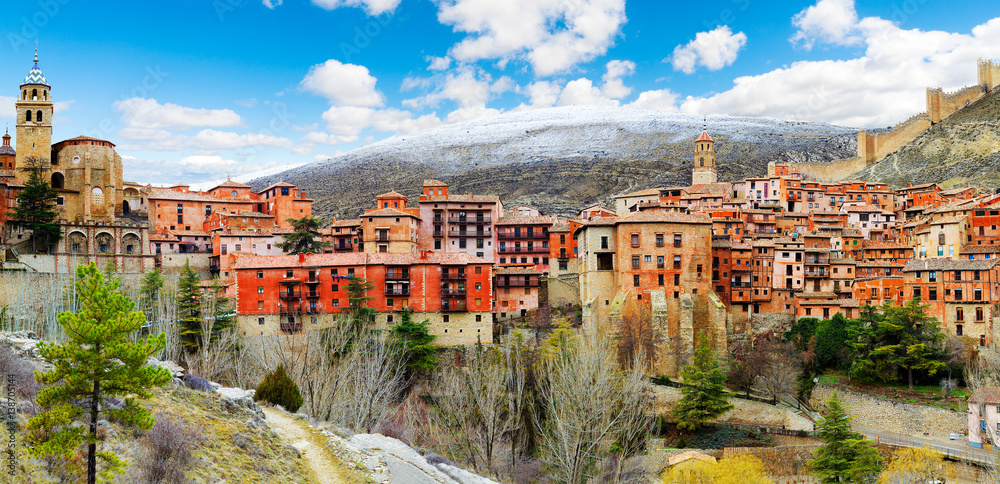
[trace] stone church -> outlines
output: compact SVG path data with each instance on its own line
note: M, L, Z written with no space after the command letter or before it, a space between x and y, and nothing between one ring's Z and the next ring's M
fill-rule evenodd
M62 236L56 245L48 249L46 256L21 257L22 261L42 272L74 272L76 265L96 261L102 269L113 262L119 272L140 273L153 268L154 259L149 249L149 225L131 204L137 203L124 192L122 159L111 141L81 136L52 144L53 100L52 89L40 68L36 50L33 66L20 87L16 101L16 144L13 170L16 183L26 184L33 169L37 168L58 194L57 203ZM17 244L17 237L12 233L8 241Z

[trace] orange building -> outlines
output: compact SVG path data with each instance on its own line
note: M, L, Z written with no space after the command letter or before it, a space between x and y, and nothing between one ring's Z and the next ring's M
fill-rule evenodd
M312 199L306 198L305 193L292 184L278 182L257 193L256 200L257 200L256 211L273 216L279 228L288 229L293 227L287 219L294 218L312 217L311 210Z
M364 252L362 224L361 219L349 219L347 220L333 221L330 226L322 231L323 236L321 239L331 245L325 249L325 253L339 253Z
M553 216L513 216L500 218L495 224L497 232L499 265L531 265L544 274L549 273L550 256L551 252L549 244L550 240L549 230L558 220Z
M406 308L412 310L416 321L429 320L431 333L437 336L435 344L443 346L492 342L493 272L489 261L464 254L446 254L421 252L408 254L374 253L353 253L286 256L241 256L236 263L238 325L245 334L273 334L309 331L329 326L349 310L348 277L357 276L373 284L373 289L365 294L372 299L366 304L377 312L376 324L387 328L398 322L399 312Z
M525 267L500 267L496 269L495 293L496 303L494 307L494 312L499 320L518 318L524 318L531 312L536 311L539 305L539 279L542 273L530 265Z
M179 230L202 230L206 220L214 210L219 210L236 213L253 211L255 201L248 199L224 199L211 196L195 191L191 191L189 185L179 184L168 189L158 188L151 188L148 195L150 216L154 231L159 232Z
M1000 272L997 267L999 259L979 260L959 260L943 258L909 260L903 270L904 280L903 299L920 298L923 303L928 304L928 315L940 321L946 334L971 337L979 340L981 347L991 343L993 331L993 318L997 316L996 302L1000 296Z

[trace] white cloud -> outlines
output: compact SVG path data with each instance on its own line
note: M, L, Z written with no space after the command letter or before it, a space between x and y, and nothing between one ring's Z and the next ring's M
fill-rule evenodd
M856 12L854 0L819 0L816 4L804 9L793 17L792 23L798 30L790 39L793 44L800 44L807 50L811 50L816 43L821 42L837 45L859 45L863 40L857 33L858 16Z
M677 102L680 96L666 88L661 90L653 90L640 93L636 100L626 106L637 109L646 109L673 112L678 111Z
M621 99L631 94L632 88L625 86L621 78L632 75L635 71L636 65L633 61L612 60L606 64L606 72L603 77L604 85L602 89L605 95L614 99Z
M540 108L553 106L558 102L561 89L558 83L551 81L537 81L528 85L526 89L529 96L531 106Z
M300 84L303 89L326 98L333 104L343 106L379 107L384 105L384 98L376 89L376 78L370 75L369 70L363 66L351 64L344 64L336 60L331 59L322 64L313 66Z
M624 0L435 0L439 8L438 21L470 35L450 49L451 56L461 62L473 62L483 59L498 59L503 67L510 58L522 58L528 61L537 75L548 76L569 70L578 63L588 61L606 52L626 20Z
M312 3L327 10L331 10L342 7L362 7L370 15L378 15L387 12L393 12L399 4L401 0L312 0Z
M215 110L184 107L172 103L161 104L154 99L136 98L129 98L115 103L113 108L120 113L122 120L128 127L139 128L164 128L187 129L194 127L232 127L239 126L242 122L241 117L233 111L228 109Z
M243 148L253 146L271 146L278 147L291 148L295 145L291 140L266 133L251 133L241 134L207 129L199 132L191 139L189 145L196 148L208 150L229 149Z
M866 47L865 54L858 58L843 60L801 61L763 74L736 78L732 89L707 97L690 97L682 101L680 111L698 114L722 114L764 116L825 122L858 127L886 127L925 110L926 87L942 87L949 90L976 84L976 63L978 58L1000 58L1000 18L995 18L972 29L971 35L937 31L903 30L889 20L871 17L858 22L857 29Z
M412 112L391 108L378 110L369 108L346 106L333 106L322 115L323 120L327 122L327 129L331 134L326 137L324 142L320 137L323 133L314 134L310 133L303 137L304 141L329 144L357 141L362 131L369 128L379 132L392 133L411 133L440 125L442 121L433 114L429 114L414 118Z
M586 104L607 105L617 105L618 102L605 96L599 88L593 85L592 81L585 78L581 78L576 80L568 82L559 97L558 106Z
M258 100L255 98L246 99L236 100L235 103L240 106L249 108L253 108L258 104Z
M428 69L434 71L439 71L446 70L450 67L451 63L451 58L447 56L441 57L433 57L427 57L430 62Z
M263 0L263 5L269 9L273 9L278 6L282 5L283 1L284 0Z
M217 155L193 155L180 159L178 164L181 165L186 173L207 174L218 173L226 171L242 171L242 165L239 161L227 159Z
M438 107L442 101L447 100L453 101L460 107L484 106L489 101L491 94L491 79L489 75L470 67L464 67L456 71L423 79L415 79L411 78L404 81L403 88L407 89L436 86L436 90L428 94L415 98L405 100L401 103L407 107L418 109L426 107Z
M674 69L689 74L693 74L699 64L711 70L718 70L732 64L736 59L739 51L746 43L747 37L742 31L734 34L728 26L722 25L711 31L697 33L695 39L685 45L676 47L670 59Z

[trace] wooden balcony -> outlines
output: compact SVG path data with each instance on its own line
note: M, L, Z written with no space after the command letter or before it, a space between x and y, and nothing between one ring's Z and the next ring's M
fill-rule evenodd
M466 280L466 273L462 272L461 273L457 272L442 272L441 280L446 281L462 281Z
M282 299L297 299L301 298L302 292L303 291L297 290L290 291L284 290L279 292L279 297Z
M297 332L301 331L303 326L301 322L292 323L284 322L280 322L279 325L280 330L284 332Z
M467 303L463 300L459 301L451 300L442 300L441 307L441 312L467 312Z

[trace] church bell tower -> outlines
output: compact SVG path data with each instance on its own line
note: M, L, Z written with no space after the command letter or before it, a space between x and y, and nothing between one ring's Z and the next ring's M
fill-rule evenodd
M52 126L53 104L50 92L51 88L38 65L38 54L36 48L33 66L21 85L15 102L16 112L16 166L22 171L36 165L47 171L51 166ZM27 172L17 179L27 179Z
M703 130L702 134L695 140L694 164L692 170L692 185L716 183L717 179L714 144L712 138L708 135L707 130Z

